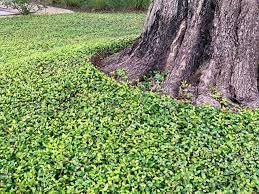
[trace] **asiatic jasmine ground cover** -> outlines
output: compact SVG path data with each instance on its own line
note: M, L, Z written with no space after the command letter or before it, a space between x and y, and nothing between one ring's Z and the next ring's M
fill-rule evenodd
M97 52L108 51L113 52L129 44L141 32L144 14L82 14L9 18L0 20L0 187L0 192L37 193L81 193L174 193L213 192L217 193L254 192L259 191L258 178L258 169L259 111L244 110L236 113L206 107L198 108L185 103L179 103L174 100L119 83L106 76L89 63L89 59Z

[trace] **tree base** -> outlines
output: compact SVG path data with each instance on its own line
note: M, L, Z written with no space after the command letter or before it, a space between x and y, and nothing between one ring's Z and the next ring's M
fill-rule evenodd
M123 70L130 83L138 82L151 71L159 71L167 73L167 77L162 86L162 93L169 95L175 98L181 98L183 87L193 88L186 93L191 95L193 102L198 105L204 104L208 104L218 108L221 106L223 101L233 107L238 106L244 106L252 108L259 108L259 70L258 66L259 60L259 38L257 34L259 30L259 22L253 17L258 16L258 1L232 1L222 0L218 1L210 0L195 0L189 4L184 1L174 2L178 0L170 1L157 0L152 2L149 12L149 16L146 22L145 31L132 47L125 49L119 53L100 61L102 66L101 70L109 74L113 74L119 70Z

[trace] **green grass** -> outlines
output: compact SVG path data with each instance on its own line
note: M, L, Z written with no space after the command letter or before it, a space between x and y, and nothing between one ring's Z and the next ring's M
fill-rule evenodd
M244 110L238 113L232 113L215 110L211 108L197 108L187 104L177 103L173 100L123 84L119 84L94 68L89 62L89 58L98 51L114 51L127 45L141 32L144 15L124 14L79 14L54 16L20 17L0 20L0 187L0 193L102 193L193 193L197 191L201 193L250 193L259 191L258 174L259 111Z

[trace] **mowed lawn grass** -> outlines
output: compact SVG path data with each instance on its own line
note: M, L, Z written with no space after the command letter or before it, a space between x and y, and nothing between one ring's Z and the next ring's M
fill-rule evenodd
M259 111L244 110L238 113L216 110L208 107L198 108L188 104L178 103L167 97L162 97L150 92L144 92L137 88L118 83L97 70L89 63L89 58L97 52L106 51L115 51L127 45L138 36L142 29L144 18L144 14L97 14L81 13L81 14L8 18L0 20L0 193L151 193L238 193L250 193L259 191L258 175Z

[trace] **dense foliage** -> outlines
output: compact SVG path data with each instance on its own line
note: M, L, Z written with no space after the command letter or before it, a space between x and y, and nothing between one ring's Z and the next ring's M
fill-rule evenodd
M150 2L150 0L52 0L52 2L58 4L71 7L77 7L83 9L105 10L123 10L127 9L134 10L142 10L147 9L148 6Z
M128 44L141 30L143 15L131 14L76 14L70 15L9 18L0 20L0 127L0 192L27 193L62 193L98 193L102 192L117 193L193 193L197 190L201 193L215 192L220 193L259 192L258 173L259 111L244 110L238 113L223 112L210 108L197 108L187 104L178 103L168 98L117 83L94 68L89 62L89 58L98 51L114 51Z

